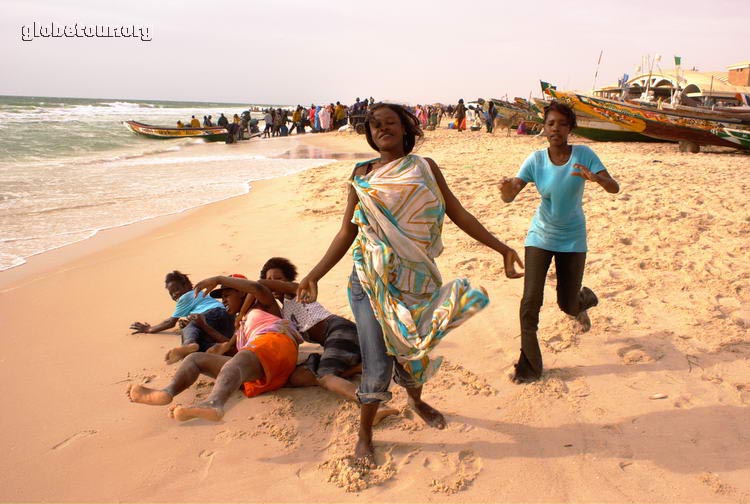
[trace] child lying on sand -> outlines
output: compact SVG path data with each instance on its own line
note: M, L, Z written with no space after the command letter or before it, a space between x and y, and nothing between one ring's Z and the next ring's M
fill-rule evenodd
M176 270L167 274L165 280L165 286L171 298L177 302L175 309L171 317L154 326L148 323L134 322L130 327L135 333L157 333L174 327L183 317L187 317L187 323L182 329L182 345L172 349L165 355L165 359L168 364L175 363L192 353L199 351L204 352L217 343L227 342L234 330L234 321L220 302L210 297L193 292L193 286L187 275Z
M293 324L280 318L281 313L272 293L267 288L240 275L210 277L197 283L193 292L197 295L209 291L212 298L221 298L228 313L233 316L238 314L247 296L251 303L251 309L238 325L231 342L236 343L237 353L233 357L211 353L192 353L185 358L171 382L164 389L153 389L139 385L131 385L126 393L132 402L154 405L165 405L170 403L175 396L188 388L203 374L216 379L210 395L204 402L191 406L177 406L173 411L174 418L181 421L199 418L218 422L224 415L224 405L232 393L241 388L248 398L280 388L286 383L296 366L299 336ZM220 283L222 288L214 290Z

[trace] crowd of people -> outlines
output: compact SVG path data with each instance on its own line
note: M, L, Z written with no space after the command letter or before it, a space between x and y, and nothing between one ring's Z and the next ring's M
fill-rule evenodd
M308 107L298 105L292 110L280 107L272 107L261 109L262 119L253 118L250 109L234 115L231 121L221 113L215 124L212 115L204 116L202 124L194 115L187 124L180 120L176 122L178 128L221 127L229 129L233 141L253 138L257 136L268 138L296 134L329 132L349 128L364 134L364 121L368 111L375 103L373 97L361 101L358 96L352 105L344 105L339 101L325 105L317 105L313 103ZM493 133L496 122L500 117L492 100L480 99L473 104L466 106L461 98L456 105L430 104L404 107L416 117L422 130L433 130L442 126L444 116L452 119L448 124L449 128L455 129L460 132L469 129L476 131L486 127L487 133ZM528 128L522 119L518 125L518 133L524 135ZM259 129L260 119L263 123L263 130Z
M446 216L469 236L498 253L508 279L525 278L519 312L521 349L512 380L522 384L542 378L543 364L537 333L547 271L554 258L557 274L557 302L561 310L577 320L585 332L592 326L588 310L600 303L594 291L582 285L587 251L586 227L582 203L586 184L617 194L619 186L590 147L568 144L568 136L576 126L575 113L566 105L554 102L544 110L544 133L550 146L531 153L513 177L503 177L499 184L502 200L509 204L531 182L542 198L528 231L523 262L517 252L494 236L458 200L434 160L412 153L423 137L423 127L440 122L441 111L429 106L410 109L396 104L368 103L361 108L365 137L377 157L356 164L348 180L350 187L340 227L320 261L297 283L297 268L286 258L272 257L262 267L256 281L239 274L206 278L194 285L178 270L166 276L164 285L177 306L170 317L156 325L135 321L130 327L136 332L155 333L181 324L182 342L165 356L167 363L183 361L169 384L159 389L134 384L127 390L131 402L165 406L203 374L216 379L210 396L195 405L175 407L174 417L181 421L198 418L214 421L222 419L227 398L238 389L250 398L282 387L318 385L360 405L359 435L354 450L355 459L374 464L373 425L398 411L386 406L392 379L406 390L409 407L432 428L445 429L446 417L422 399L423 388L441 364L430 355L445 335L489 304L486 290L473 287L466 278L444 282L434 260L442 252L442 227ZM355 321L333 314L317 302L319 281L349 252L354 262L346 292ZM306 341L323 349L298 364L298 345ZM308 117L317 127L323 107L314 106ZM462 100L450 111L457 121L465 111ZM360 373L358 386L351 379Z

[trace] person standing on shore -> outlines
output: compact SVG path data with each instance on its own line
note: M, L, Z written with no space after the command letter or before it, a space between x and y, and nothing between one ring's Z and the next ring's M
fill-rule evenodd
M463 99L459 99L458 103L455 109L456 128L460 132L464 130L465 128L466 107L465 107Z
M217 121L217 125L221 127L225 127L229 124L228 119L223 115L225 114L221 113L219 118Z
M191 117L191 121L190 124L192 128L199 128L200 126L200 122L194 115Z
M486 113L486 127L487 133L493 133L494 127L494 122L496 115L497 117L497 112L495 108L494 102L490 100L488 106Z
M484 290L472 288L465 278L444 284L434 260L442 251L442 224L446 215L466 233L502 254L506 273L509 278L521 277L514 267L522 264L516 252L498 240L467 211L453 194L435 162L410 153L423 135L415 116L399 105L380 103L369 108L365 123L367 143L380 154L378 158L357 164L350 179L351 186L341 227L321 260L299 284L296 298L305 304L317 300L317 283L347 252L353 243L354 268L350 277L348 292L359 335L363 366L363 376L357 395L361 404L359 433L354 456L368 465L374 462L372 439L373 421L381 403L390 399L389 385L395 368L395 381L407 390L409 405L429 426L444 429L447 421L441 413L422 400L422 387L440 365L441 359L431 359L429 354L450 329L457 326L486 305L489 301Z
M539 314L543 301L544 286L550 264L554 257L557 277L557 303L562 311L578 320L585 332L592 326L586 310L598 304L598 298L591 289L582 286L587 249L586 223L582 203L585 181L594 182L609 193L619 193L619 185L609 174L597 155L588 146L568 144L568 135L576 126L575 112L567 105L554 101L544 109L544 133L549 143L549 148L536 151L525 160L515 178L502 178L501 193L503 201L509 204L528 183L534 183L543 199L532 220L525 244L525 257L526 271L523 296L520 307L521 351L513 379L517 383L533 381L542 377L543 363L537 336Z

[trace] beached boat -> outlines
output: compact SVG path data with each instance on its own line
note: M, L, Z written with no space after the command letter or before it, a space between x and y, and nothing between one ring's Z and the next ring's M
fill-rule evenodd
M746 149L750 149L750 131L745 130L741 130L729 128L724 128L715 132L715 134Z
M665 140L653 138L631 130L611 121L602 119L578 109L576 110L577 122L577 126L573 133L588 139L596 141L613 142L664 142ZM538 109L543 110L550 102L540 99L534 98L535 105ZM543 117L543 112L541 112L541 117Z
M190 127L180 128L176 128L150 125L134 121L125 121L125 125L133 132L137 134L156 139L193 138L200 138L206 141L225 141L228 133L224 127L206 127L194 128Z
M628 129L613 122L596 118L589 117L582 115L577 115L577 126L572 133L594 141L613 142L666 142L666 140L650 137Z
M668 141L687 142L698 145L712 145L747 148L733 131L743 132L748 130L730 122L686 115L679 115L666 110L641 107L630 103L586 96L570 92L561 92L549 86L545 88L545 93L572 106L573 108L612 122L632 131L651 137Z

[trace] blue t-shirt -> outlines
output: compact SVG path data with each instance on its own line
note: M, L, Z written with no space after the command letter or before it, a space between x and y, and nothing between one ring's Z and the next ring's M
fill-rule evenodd
M196 298L194 291L190 290L181 296L178 300L172 317L176 318L185 317L191 314L199 314L215 308L224 308L223 304L213 297L206 296L202 293Z
M582 197L585 185L585 179L570 174L580 171L573 165L578 164L585 166L595 174L606 169L597 156L589 147L581 145L573 145L570 157L566 164L559 166L553 164L549 157L547 149L535 151L522 164L517 177L528 183L534 183L542 198L540 205L531 222L525 245L560 252L587 252L586 225L582 204Z

